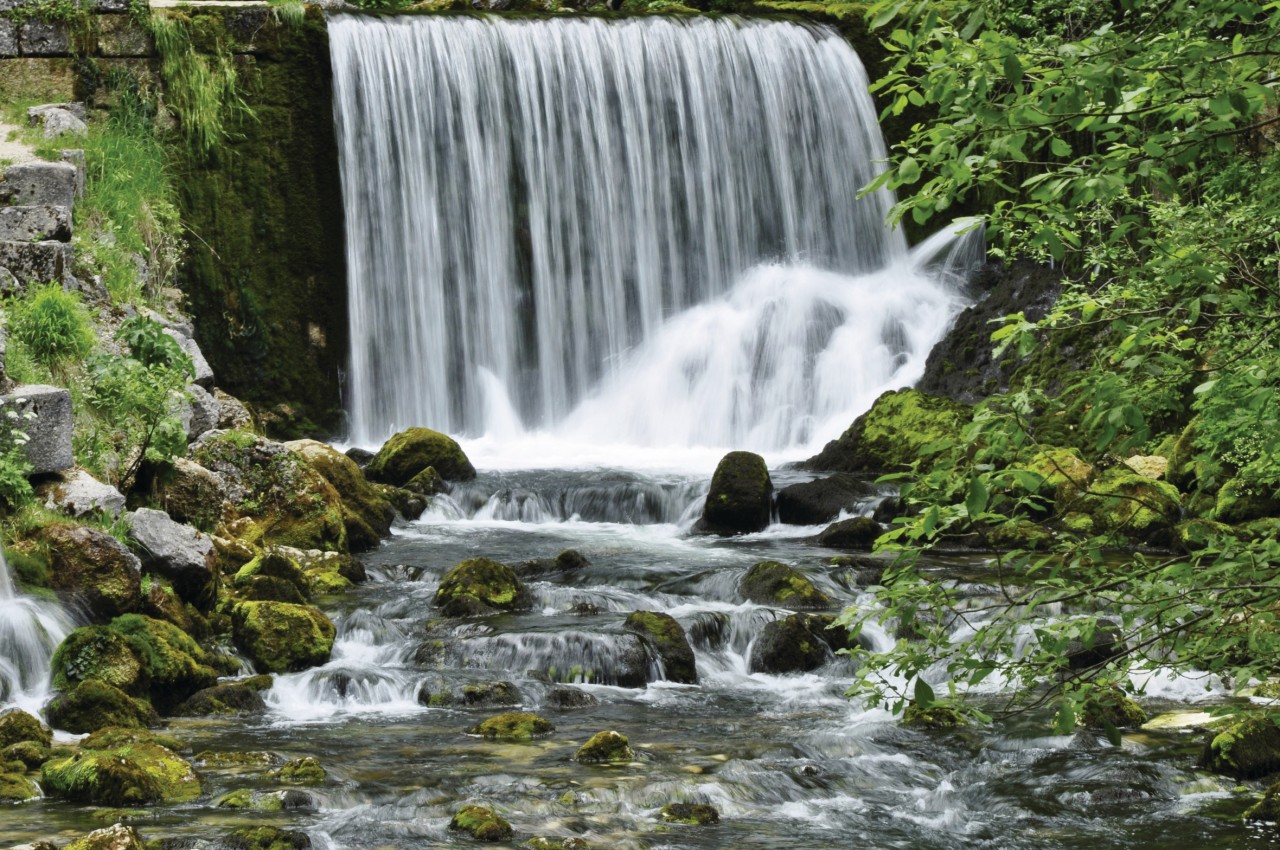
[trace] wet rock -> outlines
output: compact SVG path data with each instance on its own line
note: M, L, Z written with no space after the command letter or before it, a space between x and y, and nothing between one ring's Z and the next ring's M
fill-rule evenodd
M706 804L673 803L663 806L659 813L661 819L666 822L700 826L719 823L720 817L718 810L713 806Z
M1245 821L1280 823L1280 781L1268 787L1262 799L1249 808L1244 814Z
M144 731L124 729L103 729L80 742L81 749L73 755L49 760L41 768L41 782L46 791L73 802L119 807L142 805L155 802L176 803L189 801L201 796L201 782L189 763Z
M762 561L752 566L740 582L738 589L743 598L761 605L776 605L794 609L819 609L830 608L834 603L830 597L820 591L807 577L793 568L775 561Z
M696 684L698 680L694 654L683 629L672 616L659 612L639 611L629 614L624 623L624 629L641 636L660 662L666 679L676 683Z
M119 823L109 827L93 831L67 845L63 850L144 850L144 844L139 833L133 828Z
M522 700L520 693L513 683L506 681L493 682L465 685L462 690L462 702L469 706L507 706L520 704Z
M872 550L875 541L883 532L883 528L875 520L868 517L861 516L840 521L831 525L818 535L817 543L822 546L839 549Z
M1218 492L1211 518L1219 523L1236 524L1271 517L1280 516L1280 493L1236 477L1226 482Z
M84 518L96 514L118 518L125 509L125 497L117 489L94 478L83 469L74 469L63 473L57 479L38 488L37 495L47 510L54 510L75 518Z
M536 737L549 734L555 730L555 726L545 719L537 715L528 713L508 713L489 718L467 729L467 734L490 738L519 741L528 741Z
M446 481L467 481L475 478L475 469L459 445L450 437L427 428L415 427L396 434L380 449L365 471L371 480L402 487L419 473L431 466Z
M220 684L198 691L179 706L174 713L178 716L222 716L263 714L266 710L266 705L261 695L260 682L235 682ZM254 677L268 679L267 687L270 687L270 677Z
M235 587L248 587L254 580L268 578L287 584L292 587L299 596L305 599L310 596L310 584L305 573L297 561L278 551L272 550L258 555L239 569L231 580Z
M1104 729L1109 726L1119 729L1140 727L1149 720L1145 711L1134 701L1117 688L1111 687L1095 691L1085 705L1080 717L1081 724L1091 729Z
M728 453L719 463L712 478L699 526L699 530L722 535L728 535L761 531L769 525L773 487L764 458L751 452L736 451Z
M1268 716L1237 721L1211 734L1201 757L1201 766L1211 771L1244 780L1261 777L1280 769L1280 729Z
M274 602L302 605L306 603L306 599L296 585L278 577L255 575L237 583L237 593L240 599L247 601Z
M22 742L33 742L48 748L52 742L52 733L43 726L39 720L27 712L17 709L11 709L0 715L0 749Z
M165 512L151 509L141 508L125 516L129 526L128 536L142 560L143 570L167 578L180 598L201 610L209 610L216 600L216 581L218 576L213 542L209 537L190 526L176 522Z
M294 830L285 830L275 827L262 826L237 829L228 834L224 840L226 850L310 850L312 842L305 832Z
M35 741L22 741L5 747L0 752L0 760L9 763L18 763L22 765L28 770L35 770L52 757L51 747Z
M465 833L475 839L486 841L507 841L513 837L513 831L509 822L488 808L474 805L467 805L458 810L453 816L449 824L449 830Z
M5 772L0 774L0 803L16 803L40 797L40 790L35 783L19 772Z
M1067 646L1066 653L1069 670L1077 671L1101 665L1118 655L1124 649L1121 640L1122 636L1117 622L1109 620L1099 620L1091 640L1087 642L1079 638L1073 638Z
M158 723L159 719L155 712L141 700L134 700L118 688L97 679L88 679L79 683L70 691L56 695L46 706L45 713L51 726L76 734L91 732L104 727L120 727L145 728Z
M591 845L584 840L574 837L553 837L537 836L527 841L523 846L529 850L590 850Z
M433 467L427 467L410 478L402 487L407 492L426 497L448 492L449 487L447 483Z
M327 445L314 440L300 440L284 444L290 449L302 455L312 467L332 485L342 500L343 515L350 547L355 551L373 548L389 533L396 509L384 496L367 481L364 474L354 461Z
M753 645L749 660L750 671L777 674L807 672L816 669L832 659L832 651L823 634L827 623L823 618L802 614L794 614L767 624Z
M374 452L358 447L352 447L345 452L346 456L356 463L363 471L374 458L376 456Z
M876 488L864 480L849 474L840 474L799 484L790 485L778 491L777 506L779 519L782 523L797 525L814 525L829 522L837 517L842 511L853 512L864 502L876 495Z
M519 578L533 578L559 574L587 568L591 565L588 559L575 550L565 550L553 558L527 560L510 564L510 566Z
M429 502L428 498L391 485L376 483L372 485L378 493L392 504L402 517L410 521L417 520L425 510Z
M846 472L879 472L905 470L921 457L921 449L931 443L958 439L961 430L971 417L969 406L948 399L929 395L914 389L904 389L881 394L868 412L857 418L841 437L827 444L821 452L803 463L806 469Z
M30 475L39 475L57 472L71 468L74 464L72 445L73 422L70 392L66 389L44 385L23 385L0 397L0 405L5 411L16 410L24 419L23 429L30 438L23 448L31 467ZM7 265L1 256L0 265ZM45 276L42 280L53 279Z
M599 701L594 695L576 688L564 686L557 686L550 689L546 696L546 704L550 707L561 710L567 710L590 707L598 705Z
M312 756L287 761L266 775L279 783L298 785L312 785L321 784L327 780L327 772L317 759Z
M903 717L903 724L910 727L925 729L952 729L965 726L968 722L963 713L955 706L942 703L936 703L926 706L922 706L912 700L906 707Z
M89 526L67 525L50 525L41 530L41 537L48 546L50 557L49 577L51 586L83 601L94 621L105 622L121 614L137 611L141 601L141 561L106 532Z
M610 730L596 733L577 751L574 757L577 762L584 764L627 763L635 760L635 752L631 747L627 737L615 731Z
M1121 466L1103 472L1090 486L1088 493L1079 499L1079 510L1089 515L1098 531L1114 532L1140 540L1150 540L1163 532L1168 532L1181 519L1181 496L1177 489L1167 482L1148 479Z
M87 680L100 680L135 696L145 696L150 685L146 669L130 643L123 635L107 626L98 625L78 628L71 632L56 649L51 661L52 682L54 689L66 691Z
M237 603L232 612L233 638L237 646L253 663L257 671L274 673L292 672L323 664L329 660L335 635L334 625L320 610L312 606L273 602L246 602Z
M188 635L172 624L142 615L130 614L112 620L110 629L123 637L141 664L147 688L146 694L158 710L165 713L199 690L213 686L217 682L216 660Z
M532 600L527 590L510 567L487 558L473 558L461 562L444 576L435 597L436 605L444 606L456 600L462 600L459 604L472 604L467 597L491 608L505 611L524 610L531 606Z

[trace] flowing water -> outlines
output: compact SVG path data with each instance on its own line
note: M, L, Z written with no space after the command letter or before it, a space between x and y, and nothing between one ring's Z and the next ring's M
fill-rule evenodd
M71 620L56 601L39 599L17 591L4 554L0 551L0 708L14 706L29 711L38 711L49 695L49 663L54 650L72 628Z

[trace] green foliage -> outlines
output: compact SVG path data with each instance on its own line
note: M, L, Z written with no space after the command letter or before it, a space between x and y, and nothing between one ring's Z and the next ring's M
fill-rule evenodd
M34 417L34 413L23 411L20 404L0 409L0 505L9 510L14 510L31 501L33 493L28 477L32 467L26 456L25 446L29 438L23 426Z
M268 0L268 4L272 11L273 17L279 22L291 29L299 29L304 22L306 11L305 4L300 0Z
M10 330L14 338L22 343L35 361L47 368L54 369L64 366L68 361L82 359L93 349L96 341L89 312L82 303L79 293L65 291L59 283L31 286L25 294L9 303Z
M194 375L194 367L190 357L183 351L177 340L164 332L164 328L158 323L143 316L136 316L124 321L114 338L127 344L131 356L149 368L177 369L187 374Z

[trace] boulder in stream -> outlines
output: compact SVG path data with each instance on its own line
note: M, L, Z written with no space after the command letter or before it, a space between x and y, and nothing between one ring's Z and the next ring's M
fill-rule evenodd
M57 694L46 706L45 712L51 726L77 734L91 732L105 727L144 728L158 724L160 719L145 701L132 698L117 687L96 679L89 679L79 683L69 691Z
M578 750L574 757L577 762L584 764L625 763L635 760L635 752L631 747L627 737L615 731L608 730L596 733Z
M858 417L838 439L828 443L820 453L804 462L805 469L847 472L875 472L904 470L921 458L921 451L927 444L958 439L961 430L971 417L970 406L947 398L929 395L914 389L903 389L884 393L874 402L870 410Z
M698 681L694 654L683 628L672 616L660 612L638 611L629 614L624 623L624 630L640 635L660 662L666 679L673 682L695 685Z
M794 614L766 625L753 645L749 660L750 672L778 674L806 672L816 669L831 660L833 656L832 640L840 642L841 634L834 630L826 634L833 618L802 614Z
M795 525L816 525L832 521L843 511L854 511L862 502L876 496L876 487L866 481L851 474L843 473L802 483L790 485L778 491L777 502L779 522Z
M1257 717L1236 721L1211 732L1201 757L1201 766L1211 771L1244 780L1259 778L1280 769L1280 728L1268 717Z
M831 608L835 602L819 589L809 579L796 569L775 561L762 561L752 566L739 583L739 593L747 600L763 605L775 605L797 610Z
M323 664L329 660L336 631L332 622L315 606L263 601L265 602L239 602L232 611L233 638L237 646L253 663L260 672L282 673L296 671Z
M883 528L873 518L860 516L839 521L831 525L818 535L816 539L819 545L837 549L872 550L875 541L883 532Z
M300 440L286 443L286 447L302 455L314 470L326 479L340 495L349 545L353 551L369 549L377 545L381 539L389 534L391 523L395 516L395 507L369 482L356 462L326 444L313 440Z
M445 480L464 481L475 479L476 471L458 443L446 435L426 428L414 427L398 433L384 444L365 470L371 480L402 487L426 468L431 467Z
M448 826L449 830L462 832L478 840L489 841L506 841L511 839L514 833L509 822L488 808L475 805L467 805L459 809L453 816Z
M35 716L18 709L12 709L0 714L0 749L22 742L34 742L49 748L52 742L52 734Z
M659 813L662 820L669 823L676 823L701 826L719 823L720 817L719 811L712 805L706 804L672 803L662 807Z
M544 718L530 713L514 712L491 717L467 729L467 734L487 738L521 741L529 741L536 737L549 734L555 730L555 726Z
M698 528L703 531L726 536L761 531L769 525L773 487L764 459L758 454L734 450L721 459L713 475Z
M469 612L486 613L473 604L478 603L491 609L510 611L527 609L532 603L529 593L511 568L488 558L468 558L444 575L434 600L451 616L467 616Z

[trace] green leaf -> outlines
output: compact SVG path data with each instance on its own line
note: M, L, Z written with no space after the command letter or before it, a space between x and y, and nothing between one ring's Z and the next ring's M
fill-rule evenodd
M936 700L935 694L931 686L922 677L917 677L914 692L914 700L917 706L921 708L927 708L934 704Z
M1103 721L1103 731L1106 738L1111 745L1115 747L1122 747L1122 736L1118 729L1109 721Z
M1003 62L1003 69L1006 79L1015 86L1021 82L1023 77L1023 67L1017 55L1012 52L1004 57Z
M1072 155L1072 147L1068 142L1060 138L1054 138L1051 142L1051 151L1055 156L1066 157Z
M920 167L918 161L913 157L906 157L900 162L898 170L898 179L899 183L909 185L915 183L920 179L921 173Z
M974 476L970 481L969 490L966 502L967 513L971 519L979 516L986 510L989 499L989 492L980 476Z
M1065 699L1061 704L1055 716L1054 723L1054 730L1056 734L1068 734L1076 728L1077 718L1075 707L1070 699Z

